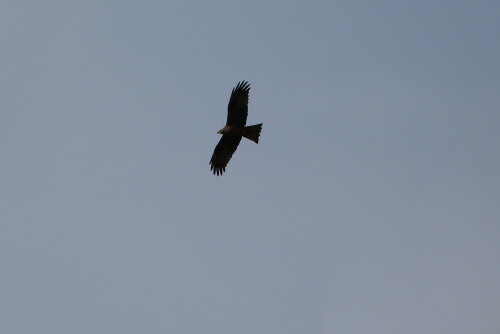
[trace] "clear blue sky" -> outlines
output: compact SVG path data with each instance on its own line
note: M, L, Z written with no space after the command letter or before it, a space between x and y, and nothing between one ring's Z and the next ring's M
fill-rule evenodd
M500 46L499 1L139 1L6 1L0 5L0 332L16 334L201 333L227 334L284 333L465 334L498 332L500 301ZM211 174L208 163L226 118L227 103L232 88L242 79L250 82L249 124L264 123L260 144L244 140L221 178Z

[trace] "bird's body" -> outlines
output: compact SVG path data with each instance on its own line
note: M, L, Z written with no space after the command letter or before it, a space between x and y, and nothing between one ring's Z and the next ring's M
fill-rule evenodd
M244 127L239 127L227 125L225 127L218 131L218 134L229 135L243 136L244 131Z
M233 89L228 106L228 115L226 125L218 133L223 135L216 147L210 161L211 169L215 175L222 175L228 163L243 137L258 143L262 125L262 123L250 126L246 126L248 110L248 99L250 87L249 82L242 81Z

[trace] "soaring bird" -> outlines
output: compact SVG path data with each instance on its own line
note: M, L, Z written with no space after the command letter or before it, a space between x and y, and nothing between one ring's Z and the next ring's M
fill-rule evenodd
M228 105L228 113L226 125L216 133L223 135L215 148L210 163L212 172L218 176L223 174L227 165L238 146L243 136L244 137L258 144L262 123L245 127L247 119L250 85L245 81L241 81L233 88Z

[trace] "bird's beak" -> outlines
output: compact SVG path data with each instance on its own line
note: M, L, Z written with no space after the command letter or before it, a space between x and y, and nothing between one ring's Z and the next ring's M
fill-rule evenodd
M220 130L216 133L218 134L222 134L222 130Z

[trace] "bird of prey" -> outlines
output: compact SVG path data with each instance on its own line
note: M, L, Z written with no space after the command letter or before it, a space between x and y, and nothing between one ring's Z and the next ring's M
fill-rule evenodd
M245 127L247 119L250 86L246 80L238 83L232 91L228 106L228 113L226 125L216 133L223 135L216 147L210 161L211 169L215 175L219 176L223 174L227 165L238 146L243 136L244 137L258 144L262 123Z

